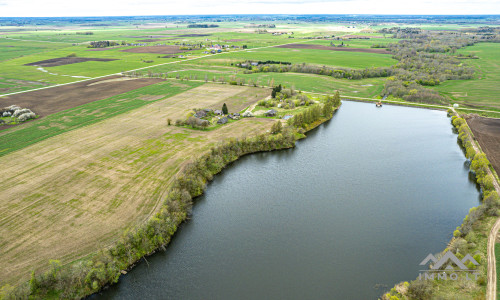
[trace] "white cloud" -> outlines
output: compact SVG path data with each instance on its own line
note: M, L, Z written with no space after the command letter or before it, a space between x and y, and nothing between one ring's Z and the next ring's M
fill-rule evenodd
M363 0L247 0L240 1L220 0L148 0L144 2L133 0L47 0L43 1L35 0L2 0L1 4L0 16L4 17L27 16L108 16L131 15L167 15L190 14L500 14L500 0L417 0L413 1L379 0L375 1Z

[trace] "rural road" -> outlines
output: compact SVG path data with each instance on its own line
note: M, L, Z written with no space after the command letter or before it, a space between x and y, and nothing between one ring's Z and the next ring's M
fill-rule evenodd
M497 282L496 263L495 250L496 238L498 233L500 229L500 218L498 218L494 224L488 236L487 249L487 285L486 300L496 300L497 296ZM493 184L497 193L500 195L500 186L496 178L493 174L489 168L488 173L493 179ZM474 138L471 137L472 145L476 153L480 152L481 150ZM459 116L453 107L452 110L456 116Z

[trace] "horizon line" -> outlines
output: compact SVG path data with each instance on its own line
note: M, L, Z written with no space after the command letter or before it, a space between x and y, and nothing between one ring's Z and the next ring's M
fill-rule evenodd
M250 14L230 13L225 14L154 14L150 15L146 14L136 15L79 15L45 16L0 16L0 18L74 18L97 17L157 17L180 16L448 16L446 17L453 16L500 16L500 14L431 14L404 14L406 13L372 14L355 13L335 14L307 13L297 14Z

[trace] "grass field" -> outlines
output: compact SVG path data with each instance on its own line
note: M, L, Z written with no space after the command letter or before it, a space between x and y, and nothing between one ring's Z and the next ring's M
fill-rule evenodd
M36 43L20 41L11 40L3 38L0 38L0 62L3 61L14 58L33 54L52 50L63 47L65 46L63 45L51 43Z
M268 130L273 121L259 118L244 119L210 131L191 130L167 125L167 118L175 119L182 118L194 107L217 107L226 102L230 110L248 106L261 99L263 90L246 87L206 84L171 97L171 93L164 93L165 98L108 119L43 139L35 144L0 157L2 181L0 185L0 249L3 271L0 275L0 285L26 280L33 269L40 271L46 268L49 259L60 259L64 264L78 259L109 244L120 236L123 231L147 219L159 204L171 180L187 161L199 155L218 142L231 137L251 136ZM59 119L77 119L82 110L74 110ZM43 125L58 127L64 126L54 120ZM137 94L129 94L120 99L134 98ZM109 103L101 102L103 113ZM20 129L9 134L23 135ZM115 103L120 102L117 96Z
M478 43L476 45L462 49L456 52L467 54L473 54L479 57L479 59L468 59L463 62L476 68L476 78L473 80L448 81L434 88L448 97L454 102L462 104L467 106L479 108L486 108L490 107L500 109L500 101L498 101L498 95L500 95L500 44L496 43Z
M297 49L275 48L266 48L253 51L229 54L224 56L224 59L233 59L236 61L240 61L248 59L253 60L269 60L284 61L294 63L306 63L331 66L353 68L381 67L394 65L397 61L392 59L390 55L367 53L345 52L309 49Z
M243 69L231 66L231 61L224 58L208 58L189 62L155 67L151 68L151 72L156 73L160 72L167 73L170 78L178 76L181 78L188 77L204 80L206 75L208 81L212 81L215 77L217 80L223 77L228 81L238 78L245 80L245 83L255 82L259 86L268 86L273 79L275 84L281 84L288 87L294 87L299 90L321 93L332 93L337 89L344 95L364 97L375 97L379 96L382 89L385 78L375 78L356 80L338 79L328 76L303 73L273 73L275 72L261 73L243 74Z

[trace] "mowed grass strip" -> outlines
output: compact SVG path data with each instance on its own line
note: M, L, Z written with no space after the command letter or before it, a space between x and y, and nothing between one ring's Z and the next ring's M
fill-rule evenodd
M203 84L199 82L183 82L182 84L175 82L162 82L157 84L151 85L105 99L93 102L50 115L42 119L30 122L17 127L12 128L0 133L0 156L2 156L59 134L98 122L112 117L161 99L172 96Z

